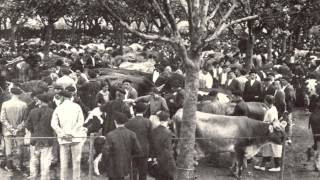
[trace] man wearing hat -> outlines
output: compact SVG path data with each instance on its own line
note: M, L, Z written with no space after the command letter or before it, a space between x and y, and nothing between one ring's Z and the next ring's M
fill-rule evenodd
M69 86L73 86L76 87L76 81L75 83L74 79L72 79L70 75L72 72L71 70L67 68L63 68L62 70L61 68L61 71L63 75L62 77L61 77L56 80L56 84L62 86L63 88L64 89Z
M126 92L126 96L125 99L136 99L138 96L137 90L133 87L132 86L132 81L128 79L124 79L122 83L124 88Z
M168 123L169 115L167 112L163 111L159 111L157 114L158 118L159 116L160 123L156 128L152 130L151 135L151 156L156 158L156 161L158 165L158 171L156 175L156 180L173 180L176 169L176 165L173 154L173 145L172 140L175 136L174 135L168 128Z
M215 114L219 114L224 115L226 114L226 110L224 106L219 100L217 94L218 96L218 91L215 90L211 90L213 91L209 92L208 96L210 96L210 100L207 100L201 103L201 108L200 106L199 111L207 113Z
M91 109L85 104L83 102L79 96L78 95L75 88L72 86L67 86L65 90L69 92L69 94L70 92L72 96L71 99L72 101L80 105L81 109L82 109L85 117L86 117Z
M125 95L125 90L124 90L121 88L117 88L116 91L116 99L108 102L104 105L103 106L101 109L104 113L105 111L107 115L107 120L103 122L102 134L105 135L112 130L116 128L115 127L114 121L111 120L112 118L113 113L118 112L120 112L124 114L129 118L131 118L131 115L129 107L124 101Z
M248 105L246 103L243 99L242 96L242 92L240 91L234 91L233 93L234 97L233 101L237 104L236 105L234 109L233 116L247 116L249 111Z
M147 163L149 155L150 147L150 138L152 127L151 121L148 119L143 117L144 112L147 110L147 105L144 103L140 102L136 104L134 108L137 115L124 125L130 130L131 130L136 133L138 140L140 143L142 149L142 153L140 157L135 157L133 160L133 180L137 180L139 175L139 180L146 180L147 176L148 165Z
M62 103L55 109L53 113L51 122L51 126L57 134L60 147L60 180L66 180L68 175L68 163L70 153L72 156L73 176L73 179L80 179L80 175L81 171L80 167L82 148L86 138L86 131L83 126L84 122L84 118L83 113L81 107L77 104L71 101L72 94L70 92L63 90L59 94L62 98Z
M292 135L292 112L295 104L296 98L296 94L295 90L291 84L289 83L291 79L288 77L284 77L280 80L282 85L282 90L284 91L285 95L286 111L289 113L288 118L288 133L289 143L291 142L290 138Z
M132 161L133 156L141 156L141 147L137 137L136 133L130 130L125 127L125 123L129 121L125 114L118 112L114 112L112 119L114 121L116 128L108 133L106 136L105 143L103 150L103 154L104 158L102 159L108 159L109 163L106 163L106 168L107 174L110 180L122 180L129 175L131 167Z
M261 82L256 80L257 74L256 76L256 71L252 70L249 74L249 79L246 83L244 89L243 95L243 99L247 102L258 102L262 101L262 86Z
M49 180L49 173L51 162L53 158L52 151L53 143L53 139L50 138L54 136L54 132L51 126L51 122L52 116L54 110L48 106L52 99L48 94L41 94L36 96L36 103L38 107L34 109L32 109L28 116L26 128L30 131L32 137L48 137L51 139L31 139L30 146L30 179L35 179L38 174L38 165L40 165L41 175L41 180Z
M153 88L151 93L148 95L139 97L136 99L135 100L136 104L138 102L149 102L150 104L150 118L148 118L152 121L153 127L153 128L157 126L159 124L159 120L156 114L159 111L164 111L169 112L168 106L165 99L159 95L161 94L157 88Z
M88 72L89 76L89 81L84 83L83 85L79 87L79 94L85 105L92 109L97 106L96 105L95 98L97 94L101 89L101 83L95 79L97 76L97 72L93 71L95 70L90 69Z
M27 114L27 104L19 99L19 95L22 94L22 90L17 87L11 87L10 92L11 97L10 100L6 101L2 104L1 111L0 120L2 124L2 130L4 138L5 147L6 163L5 169L12 172L13 166L13 160L12 153L13 149L17 149L17 153L19 158L19 164L17 168L19 170L21 170L23 166L23 149L24 139L10 139L16 137L24 137L25 133L24 129L25 121ZM13 148L15 143L17 144L17 148Z
M225 89L229 90L230 92L237 91L241 91L241 86L240 82L236 79L236 75L234 71L229 71L228 74L228 78L225 85Z

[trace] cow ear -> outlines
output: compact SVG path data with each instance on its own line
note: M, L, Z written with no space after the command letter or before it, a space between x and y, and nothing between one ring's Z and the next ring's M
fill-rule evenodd
M269 125L269 132L272 133L274 132L274 129L272 125Z

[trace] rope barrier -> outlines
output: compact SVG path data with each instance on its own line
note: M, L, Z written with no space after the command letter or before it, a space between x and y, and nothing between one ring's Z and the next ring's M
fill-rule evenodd
M250 136L248 137L220 137L204 138L206 137L200 138L193 138L196 140L203 140L220 139L254 139L263 138L267 136L253 136L255 137ZM29 137L15 136L9 135L11 136L4 136L8 139L60 139L64 137ZM293 135L289 137L320 137L320 134L313 134L309 135ZM88 136L85 136L81 137L71 137L76 139L83 138L83 139L86 138L86 139L93 138L104 138L104 136L91 136L93 137ZM170 138L173 140L188 140L191 138L174 137L176 138Z

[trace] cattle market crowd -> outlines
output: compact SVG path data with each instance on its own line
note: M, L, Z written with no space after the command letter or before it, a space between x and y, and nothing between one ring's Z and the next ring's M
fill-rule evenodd
M52 61L45 61L42 45L29 43L20 44L14 49L4 46L0 48L1 61L0 66L1 108L0 121L2 126L1 139L4 168L9 173L21 172L31 179L35 179L40 176L41 180L50 180L50 170L60 168L60 180L66 180L68 176L68 166L72 166L73 180L80 180L83 154L86 139L91 133L95 133L94 148L94 173L98 176L106 176L112 180L119 180L131 175L133 179L146 180L148 174L159 180L172 180L177 169L175 160L179 152L177 148L180 133L179 124L182 118L182 109L185 97L183 63L176 66L160 66L155 63L152 72L134 75L119 72L114 76L104 72L119 70L119 66L123 58L118 58L117 49L100 47L93 41L92 46L57 44L52 44L48 58ZM244 68L244 59L240 52L232 55L223 54L219 59L213 54L204 56L200 74L197 122L197 138L209 138L220 137L220 145L224 138L239 138L236 144L226 144L231 152L240 155L241 160L253 158L246 155L252 145L259 146L262 157L261 161L253 167L257 170L276 172L281 171L282 140L291 145L292 130L294 123L292 113L297 106L311 112L310 123L314 134L319 134L320 101L317 92L317 83L319 64L316 57L309 53L303 57L279 58L274 54L274 62L268 62L264 55L254 54L254 66L250 69ZM314 147L317 157L315 163L316 170L320 170L319 136L314 136ZM135 46L127 47L127 53L142 53L148 50L135 42ZM244 141L242 137L259 137L264 135L264 139ZM210 143L199 142L200 146L210 149ZM205 155L209 157L212 152L207 151ZM209 158L208 164L215 162ZM272 138L270 134L280 135ZM226 127L221 123L230 123ZM239 170L235 165L233 171ZM144 56L147 62L150 57ZM227 135L223 136L222 130Z

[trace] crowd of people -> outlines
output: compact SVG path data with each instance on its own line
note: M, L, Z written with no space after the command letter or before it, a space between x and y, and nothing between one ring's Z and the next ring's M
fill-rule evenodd
M99 73L96 68L98 60L103 60L107 65L110 61L110 56L99 56L99 51L83 50L73 46L57 51L58 47L51 48L52 52L72 59L72 66L65 67L60 60L49 71L49 75L44 78L35 73L31 79L43 79L48 85L31 92L32 102L27 104L18 97L24 93L18 83L4 88L10 93L10 99L2 103L0 119L2 125L6 162L5 169L10 172L14 169L23 171L24 165L24 138L27 129L31 134L30 150L29 179L35 178L40 174L42 180L50 179L50 168L59 162L60 166L60 180L66 180L68 175L68 162L71 158L72 163L73 179L79 180L81 176L81 162L83 146L88 134L100 131L102 137L95 141L96 151L96 156L100 156L106 162L103 166L107 176L113 180L123 179L131 173L134 179L146 180L148 169L148 159L153 158L153 166L157 166L157 172L155 176L157 180L169 180L174 178L176 168L174 148L175 144L171 139L175 136L172 129L170 117L172 113L168 103L175 104L176 108L182 108L184 97L183 87L179 84L171 89L173 95L171 99L166 99L156 86L148 95L141 96L134 87L134 82L126 78L119 86L115 87L107 80L96 80ZM248 112L248 106L246 102L264 102L267 108L263 118L263 122L275 124L285 120L288 124L287 131L289 135L287 142L291 144L292 126L292 114L296 99L296 89L311 69L304 65L297 66L283 62L281 71L263 70L254 67L249 71L242 67L242 62L236 57L231 58L227 57L204 65L199 75L200 79L200 88L209 90L209 99L200 110L207 113L220 114L225 114L223 104L219 101L217 88L224 89L232 101L236 103L234 110L231 114L235 116L246 116ZM254 167L259 170L266 170L266 163L274 159L274 167L267 170L272 171L280 171L281 145L269 145L263 147L262 152L263 158L261 164ZM306 106L317 113L319 109L317 96L311 100L306 97ZM39 49L23 49L20 53L27 60L31 54L38 54ZM160 75L173 73L168 66ZM20 162L14 166L13 159L19 156ZM7 49L2 53L6 56L14 53ZM183 75L183 71L179 68L176 73ZM316 168L320 168L320 159L318 159ZM24 81L30 78L18 78ZM15 149L18 156L12 154ZM282 73L287 71L291 74ZM157 78L153 78L155 83Z

